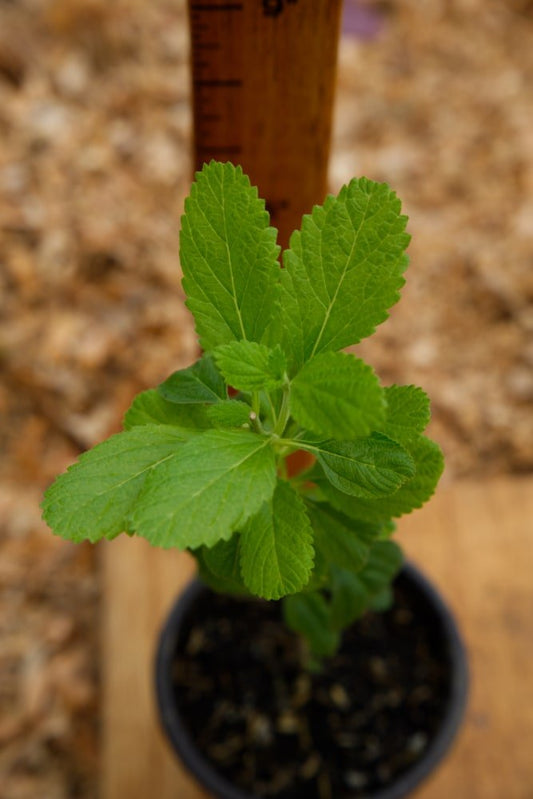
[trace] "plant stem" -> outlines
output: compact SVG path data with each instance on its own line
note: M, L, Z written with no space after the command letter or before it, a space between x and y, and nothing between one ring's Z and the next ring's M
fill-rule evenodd
M288 381L283 390L283 394L280 411L276 423L274 430L274 433L279 436L283 436L286 427L290 417L289 405L290 389Z
M252 409L255 414L258 419L260 415L260 401L259 392L253 392L252 395Z
M275 428L277 424L278 419L274 405L271 397L269 393L265 391L267 399L267 400L270 407L272 418L272 424L273 428Z
M260 417L260 401L259 394L256 392L252 394L252 413L250 416L254 429L260 434L264 435L266 431L263 427Z

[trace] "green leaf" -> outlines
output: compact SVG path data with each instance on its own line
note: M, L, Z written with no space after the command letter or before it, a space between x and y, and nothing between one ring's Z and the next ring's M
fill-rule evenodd
M261 342L270 320L280 272L275 228L269 227L269 218L263 200L258 199L257 190L243 173L241 168L212 161L198 173L185 206L180 239L180 258L184 276L183 287L188 297L187 305L194 315L201 346L208 351L221 344L243 339Z
M285 357L280 348L270 349L266 346L255 342L243 341L236 341L221 346L215 349L213 354L219 368L228 384L241 391L252 392L264 389L273 389L282 385L284 374L287 366Z
M331 583L330 622L333 629L341 630L350 625L364 614L368 607L369 601L368 591L358 575L346 569L335 567L332 571Z
M313 654L319 657L325 657L333 655L336 651L340 642L340 636L338 631L331 628L330 612L327 602L319 592L303 593L290 596L283 600L283 613L285 622L289 628L305 637Z
M385 497L395 492L406 480L415 474L414 462L408 452L397 443L380 434L375 433L368 437L357 439L352 442L343 442L329 441L313 445L299 441L301 448L315 453L326 477L339 491L358 497L365 498Z
M132 520L135 531L153 544L163 547L196 548L202 545L211 546L221 539L227 539L272 496L276 481L275 458L268 441L250 432L222 430L210 430L197 436L182 446L174 458L160 468L152 479L148 479L135 507Z
M359 572L358 577L364 585L370 596L374 596L382 592L392 581L401 568L404 560L401 548L395 543L391 541L376 541L373 546L370 552L369 558L363 570Z
M201 358L190 367L175 372L159 386L158 390L162 397L171 402L178 404L211 404L216 403L227 398L226 386L212 359L208 354L204 354Z
M250 416L251 410L250 406L243 402L236 400L227 400L214 405L207 407L207 417L214 427L241 427L250 422Z
M384 393L374 372L366 363L350 354L338 352L325 352L306 363L291 383L290 407L294 419L303 427L318 435L339 440L350 440L367 435L384 423L386 407Z
M424 436L420 435L405 445L414 461L416 470L414 477L407 481L392 495L379 500L365 499L350 496L338 490L326 479L320 477L315 473L313 477L326 497L333 505L351 518L376 523L385 522L390 519L399 517L421 507L433 494L444 466L442 452L437 444Z
M326 503L309 503L308 511L315 536L315 547L330 564L357 572L363 567L368 557L371 546L380 533L380 527L362 522L356 522L340 513Z
M375 612L380 613L387 611L394 605L394 593L391 586L387 586L378 593L371 597L369 603L369 609Z
M403 555L401 550L395 543L388 541L377 541L371 548L368 559L362 570L355 574L346 569L340 568L333 568L332 573L330 614L331 624L334 629L342 629L350 624L362 615L376 600L383 599L391 583L403 564Z
M316 536L315 539L315 543L314 564L308 581L302 590L306 592L312 592L328 586L330 579L330 565L321 550L316 545Z
M393 385L385 389L385 396L387 404L387 410L386 423L382 429L384 433L400 443L407 442L417 437L419 433L423 433L430 420L430 401L426 393L419 387L412 385L405 386Z
M206 409L199 405L179 405L165 400L156 389L150 389L137 395L124 417L123 425L126 430L139 426L151 424L160 424L173 425L188 429L189 434L193 434L195 430L206 428L210 426L209 420L206 414Z
M340 350L359 341L373 332L376 326L387 318L389 308L399 300L399 292L404 282L402 275L407 265L407 258L404 252L410 239L405 230L407 218L401 215L401 203L388 186L362 178L353 180L339 192L338 197L328 197L322 207L316 206L311 215L304 217L301 232L295 232L290 241L290 250L284 253L285 268L282 272L279 318L273 321L273 330L284 326L283 349L291 355L292 364L297 367L324 350Z
M248 593L240 572L240 535L236 533L227 541L220 541L211 548L203 547L193 552L199 566L200 577L213 589L220 592L239 594Z
M277 599L301 590L308 581L313 567L313 535L303 500L287 482L279 479L271 502L265 503L258 513L249 518L242 531L241 540L241 570L245 584L252 593L268 600Z
M127 518L148 474L160 468L179 451L187 434L172 426L145 425L113 436L82 455L77 462L58 478L46 492L43 504L43 517L57 535L77 542L87 539L93 543L104 538L112 538L127 529Z

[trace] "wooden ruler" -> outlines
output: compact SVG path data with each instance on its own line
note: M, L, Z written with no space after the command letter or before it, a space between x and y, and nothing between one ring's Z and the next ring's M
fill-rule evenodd
M322 202L327 192L327 169L330 145L333 100L342 0L244 0L240 2L200 2L189 0L191 46L195 169L212 158L240 164L267 201L273 225L279 229L281 243L286 247L291 230L300 227L301 214L309 212L314 204Z

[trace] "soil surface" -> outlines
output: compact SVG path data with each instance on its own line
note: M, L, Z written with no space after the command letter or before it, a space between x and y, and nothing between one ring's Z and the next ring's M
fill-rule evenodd
M184 0L0 0L0 637L0 795L6 799L91 799L97 795L99 694L97 653L100 585L97 549L71 546L51 536L40 520L39 503L44 487L84 449L119 428L121 416L136 392L157 383L194 358L197 345L179 286L178 243L179 216L191 177L187 26ZM373 340L360 346L385 381L419 382L433 397L432 431L447 455L446 478L529 471L533 465L533 127L533 8L530 0L365 0L366 21L352 14L341 43L331 178L332 190L357 174L389 182L403 199L413 237L410 268L403 300Z
M281 623L279 603L249 602L208 593L195 606L186 623L189 632L176 659L174 672L176 701L193 742L229 781L252 795L285 799L354 799L386 786L415 763L431 744L450 693L448 653L436 618L404 578L396 589L396 607L382 614L368 614L345 633L339 653L328 661L324 671L313 675L303 668L299 640Z

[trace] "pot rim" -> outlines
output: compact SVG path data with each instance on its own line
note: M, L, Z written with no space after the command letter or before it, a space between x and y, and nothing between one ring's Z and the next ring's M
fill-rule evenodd
M393 784L369 795L367 799L401 799L414 790L436 767L450 748L462 721L466 708L469 683L469 675L466 649L454 617L440 594L431 582L410 562L405 562L400 574L411 582L433 608L440 622L447 645L450 664L450 695L447 709L440 728L418 761L396 778ZM174 699L172 680L168 678L185 618L191 606L206 587L199 579L195 577L174 603L161 631L155 662L155 687L160 720L167 737L186 767L206 789L219 799L259 799L234 785L218 773L192 740L183 722Z

